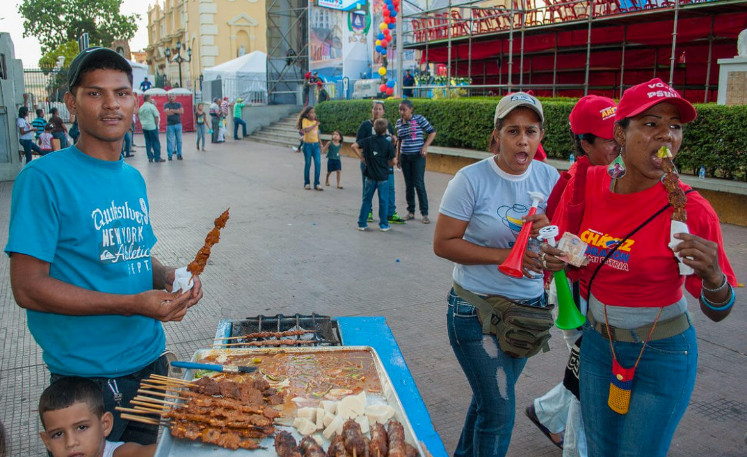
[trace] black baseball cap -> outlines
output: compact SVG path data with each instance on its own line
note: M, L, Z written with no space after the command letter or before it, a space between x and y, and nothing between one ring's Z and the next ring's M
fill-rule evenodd
M128 61L120 54L110 49L102 47L90 47L83 51L75 57L69 68L68 79L68 90L72 92L72 90L79 82L81 73L90 68L111 68L123 71L128 74L130 80L132 80L132 68Z

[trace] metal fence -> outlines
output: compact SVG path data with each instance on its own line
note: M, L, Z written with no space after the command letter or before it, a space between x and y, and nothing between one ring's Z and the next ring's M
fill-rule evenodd
M46 117L52 107L59 109L59 115L63 120L67 121L70 116L69 112L64 102L64 95L67 89L67 69L46 71L41 69L27 69L24 70L25 95L27 93L26 104L33 119L34 115L34 109L43 109Z

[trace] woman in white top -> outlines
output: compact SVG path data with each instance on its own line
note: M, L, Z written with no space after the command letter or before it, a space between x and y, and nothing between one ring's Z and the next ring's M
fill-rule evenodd
M41 150L34 142L34 136L35 130L27 120L28 114L28 108L25 106L21 106L19 110L18 117L16 123L19 130L19 142L23 147L26 160L26 164L32 160L32 150L40 154L41 154Z

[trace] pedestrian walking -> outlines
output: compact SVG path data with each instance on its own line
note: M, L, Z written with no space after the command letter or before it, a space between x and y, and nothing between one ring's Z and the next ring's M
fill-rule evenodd
M242 118L242 110L244 106L243 99L241 98L237 98L233 106L234 140L238 140L238 130L240 125L242 128L242 138L245 138L247 135L247 127L246 123Z
M316 117L314 107L308 105L299 115L296 126L298 130L304 132L302 149L304 156L304 188L307 190L311 189L310 184L310 170L312 159L314 163L314 189L318 191L324 191L320 184L320 165L321 159L320 155L321 147L319 136L319 122Z
M144 97L144 101L139 110L140 121L145 141L146 152L149 162L161 163L166 161L161 156L161 148L159 136L160 113L148 93Z
M220 126L221 114L221 109L219 104L220 100L219 98L215 98L209 107L209 113L211 121L211 143L218 143L219 130Z

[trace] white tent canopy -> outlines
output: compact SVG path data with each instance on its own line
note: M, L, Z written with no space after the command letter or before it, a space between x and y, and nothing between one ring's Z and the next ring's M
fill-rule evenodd
M213 67L203 70L204 81L212 81L220 79L222 88L222 96L227 97L232 101L241 98L250 103L266 103L267 91L266 69L267 61L267 54L261 51L255 51Z

